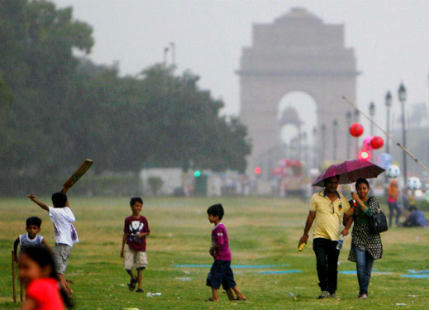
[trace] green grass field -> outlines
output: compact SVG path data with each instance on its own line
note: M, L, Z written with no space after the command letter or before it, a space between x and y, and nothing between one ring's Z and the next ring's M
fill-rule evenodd
M366 300L357 300L358 286L356 275L340 274L337 298L319 301L315 298L319 294L314 255L310 245L301 254L296 251L297 241L302 232L307 212L307 204L296 200L253 198L223 198L219 199L201 198L186 199L166 198L147 198L142 212L148 219L152 233L148 240L149 268L143 272L143 282L144 294L129 292L126 285L128 278L122 267L122 261L119 255L124 217L129 216L128 198L76 198L71 195L71 204L77 218L76 226L81 240L73 249L66 277L74 281L76 309L119 309L127 307L144 309L425 309L429 303L429 279L416 279L400 277L410 269L420 270L429 269L428 248L429 235L427 229L410 229L394 228L383 234L384 258L374 263L374 272L369 289L370 297ZM203 301L210 295L210 289L204 285L209 268L177 268L175 264L211 264L209 253L211 226L207 220L206 209L210 203L223 202L226 212L223 222L228 230L234 265L276 265L270 268L234 269L237 284L248 298L245 302L230 302L222 293L217 304ZM11 267L10 253L13 241L19 234L25 232L25 220L28 216L37 215L43 219L42 234L50 244L54 244L53 229L47 213L26 199L0 199L0 309L19 309L19 304L12 304ZM348 236L341 254L339 269L343 271L355 270L355 264L346 261L351 242ZM280 274L260 274L261 271L276 271L301 269L302 273ZM161 296L147 297L145 292L162 292Z

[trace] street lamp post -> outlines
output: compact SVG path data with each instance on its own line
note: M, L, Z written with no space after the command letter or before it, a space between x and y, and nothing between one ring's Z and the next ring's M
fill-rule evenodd
M350 135L347 131L347 135L346 146L347 147L346 154L346 158L349 159L350 159L350 147L351 149L350 140ZM351 111L347 111L346 114L346 121L347 123L346 128L348 128L349 127L351 123L352 113Z
M175 68L176 64L176 49L175 42L170 42L169 45L170 45L171 55L171 59L173 68Z
M164 47L163 52L163 63L165 67L167 64L167 57L169 49L168 47Z
M406 134L405 109L406 93L406 89L402 82L398 90L398 94L399 100L401 104L401 108L402 118L401 116L402 122L402 144L405 149L406 147ZM403 153L402 157L403 161L403 165L402 169L403 171L403 176L404 186L406 186L407 182L407 169L406 154L404 150Z
M318 146L317 139L317 129L315 126L312 131L313 135L313 167L316 168L318 167L318 151L317 144Z
M359 110L357 109L355 109L353 113L354 115L353 114L354 120L354 122L358 123L359 122L360 114ZM359 151L359 147L358 145L359 141L359 138L355 138L355 153L356 155Z
M386 116L386 133L387 131L386 140L386 153L390 154L389 153L390 149L389 148L389 144L390 140L389 136L390 132L390 109L392 102L392 96L390 91L388 91L385 96ZM385 175L385 195L387 195L388 179L388 177L386 173Z
M333 121L333 145L334 157L334 161L337 160L337 141L338 129L337 131L338 123L336 119L334 120Z
M390 140L388 136L390 133L390 109L392 102L392 96L390 91L389 90L386 94L385 98L386 114L386 130L387 134L386 139L386 153L389 153L390 149L389 148L389 140Z
M374 102L371 101L369 107L369 113L372 120L373 120L375 115L375 106ZM374 134L374 126L373 121L371 121L370 124L370 135L373 136Z
M322 137L322 143L321 148L322 152L321 161L321 166L324 163L325 159L326 140L326 125L324 124L323 123L321 127Z
M309 166L308 157L307 139L307 132L304 131L302 134L302 141L303 139L302 147L304 154L304 161L305 165L307 168L307 170Z

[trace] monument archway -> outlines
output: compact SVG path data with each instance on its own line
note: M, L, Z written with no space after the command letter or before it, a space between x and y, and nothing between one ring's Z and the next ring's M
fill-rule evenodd
M314 99L309 95L303 92L298 91L294 91L283 96L281 100L278 104L278 111L277 118L280 123L281 129L280 135L283 143L289 143L292 136L299 134L298 130L303 134L307 134L311 133L316 124L317 116L317 105ZM310 135L308 137L308 143L313 144L313 137ZM288 126L288 124L292 124L293 126Z
M357 71L354 49L344 47L344 24L325 24L321 19L302 8L296 8L267 24L254 24L252 32L252 46L243 48L241 57L240 68L237 72L240 78L240 119L247 127L253 148L248 160L248 166L251 171L256 166L262 155L277 149L282 145L281 132L281 124L277 121L278 105L284 95L296 91L304 92L313 98L317 105L317 116L315 125L317 142L323 145L325 160L337 160L346 159L346 138L348 126L345 115L351 109L340 97L345 96L355 101Z

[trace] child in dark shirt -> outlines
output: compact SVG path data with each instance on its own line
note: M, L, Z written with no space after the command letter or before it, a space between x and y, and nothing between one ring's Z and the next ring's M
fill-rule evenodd
M150 236L150 231L147 219L144 216L140 215L143 205L143 200L139 197L135 197L130 199L130 204L132 215L125 218L124 224L121 253L120 256L124 258L124 268L130 276L130 281L128 285L130 291L134 291L137 282L137 288L136 292L141 293L143 292L142 285L142 271L147 267L148 263L146 252L146 236ZM137 277L133 274L132 270L135 265L137 272Z

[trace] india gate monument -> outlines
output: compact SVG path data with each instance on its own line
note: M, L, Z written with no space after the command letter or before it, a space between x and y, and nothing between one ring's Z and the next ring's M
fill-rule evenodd
M285 109L282 116L278 118L279 102L289 93L298 91L309 95L316 103L316 121L313 132L315 144L319 146L312 151L324 160L345 160L347 155L347 132L353 108L341 99L343 95L355 102L357 72L356 61L353 48L344 47L344 24L327 24L304 8L295 8L268 24L254 24L252 30L252 45L243 48L238 73L240 81L240 119L247 127L253 148L248 160L249 169L263 165L267 157L273 160L280 159L283 142L281 136L281 129L287 122L299 126L299 122L305 122L305 114L298 122L295 109Z

